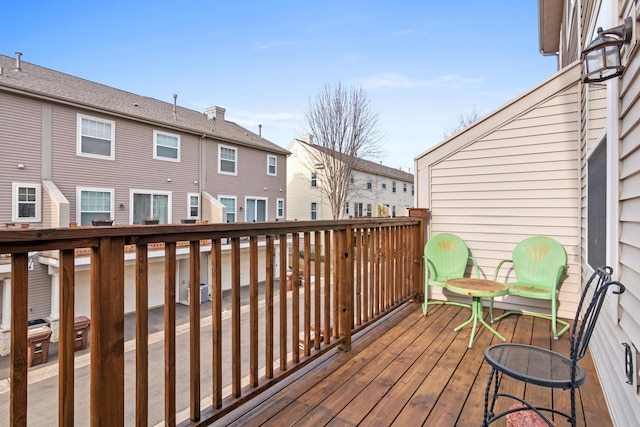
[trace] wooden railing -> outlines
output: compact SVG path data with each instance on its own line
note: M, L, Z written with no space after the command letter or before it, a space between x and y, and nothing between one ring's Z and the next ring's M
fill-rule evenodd
M164 306L164 420L166 425L206 425L275 384L334 347L349 351L352 334L374 322L422 291L422 250L425 218L415 211L416 217L338 221L95 227L48 229L10 229L0 231L0 253L11 255L11 318L10 423L15 426L27 425L27 337L29 268L27 255L31 251L59 251L60 281L60 303L58 365L58 425L74 425L74 280L76 249L90 248L91 313L90 348L90 425L125 425L124 265L125 247L136 246L136 320L135 413L137 425L149 425L148 257L149 245L162 244L164 252L164 301L171 301ZM179 242L189 242L190 276L190 296L199 295L201 244L210 242L211 260L211 342L202 342L200 304L190 303L189 352L189 415L180 420L176 400L176 361L179 350L176 345L176 248ZM241 256L241 246L247 239L249 246L249 335L241 335ZM222 273L230 268L231 283L230 340L223 340ZM210 403L202 408L201 346L211 351L211 389L206 392ZM258 241L265 245L265 282L259 284ZM248 372L242 372L242 341L250 342ZM222 264L223 243L230 242L231 262ZM231 373L231 387L223 388L223 370ZM231 367L223 366L223 351L231 351ZM264 299L259 310L258 287L264 285ZM290 292L286 280L289 263L292 271ZM279 260L274 260L276 244L280 245ZM288 245L293 256L288 260Z

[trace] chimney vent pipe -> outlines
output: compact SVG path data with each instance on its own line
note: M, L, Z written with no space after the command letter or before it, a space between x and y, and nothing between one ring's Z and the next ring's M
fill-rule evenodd
M21 71L21 57L22 53L17 51L15 52L16 56L16 71Z

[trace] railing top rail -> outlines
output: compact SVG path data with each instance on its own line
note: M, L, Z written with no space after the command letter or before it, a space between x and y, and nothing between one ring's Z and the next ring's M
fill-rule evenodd
M18 228L0 229L0 253L14 253L38 250L56 250L98 246L100 237L125 237L125 244L139 244L144 243L190 241L218 238L228 238L263 235L275 235L295 232L341 230L351 226L366 228L405 225L415 225L420 222L419 218L407 217L397 217L395 218L363 218L344 220L304 221L287 221L213 224L182 224L138 225L90 226L62 228Z

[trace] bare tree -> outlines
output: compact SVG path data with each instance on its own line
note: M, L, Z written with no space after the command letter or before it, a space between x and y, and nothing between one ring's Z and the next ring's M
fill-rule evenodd
M447 139L468 126L476 121L480 117L480 113L478 109L474 106L469 112L463 113L458 114L458 123L454 126L452 126L444 131L443 135L444 139Z
M309 107L305 114L307 129L313 140L311 145L307 146L312 164L308 165L310 169L323 172L317 183L326 196L331 209L333 220L342 217L345 204L349 199L351 173L357 166L360 159L373 158L381 156L381 143L377 126L378 114L372 111L366 92L362 89L346 88L339 82L334 87L327 83L314 100L310 99Z

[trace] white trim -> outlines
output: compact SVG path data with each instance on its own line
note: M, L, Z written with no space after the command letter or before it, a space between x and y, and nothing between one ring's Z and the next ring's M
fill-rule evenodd
M218 144L218 173L220 174L237 176L238 174L238 151L237 147L222 144ZM232 150L235 152L235 171L233 172L222 171L221 168L222 157L221 156L221 151L222 147L227 149Z
M277 157L274 155L267 154L267 175L272 176L277 176ZM270 159L274 159L275 163L274 164L274 169L275 169L274 173L272 173L269 171L270 167Z
M153 159L175 162L180 162L181 158L181 139L180 135L157 130L153 130ZM162 156L158 156L157 151L157 136L160 135L176 138L177 140L176 154L177 158L166 157Z
M77 115L76 130L76 156L89 157L99 159L106 159L115 160L115 121L108 120L78 113ZM86 153L82 151L82 119L85 119L110 124L110 154L109 156L97 154Z
M12 182L12 222L28 222L33 223L41 221L42 202L41 193L41 183L34 183ZM35 217L18 217L18 188L32 188L36 190L35 211Z
M76 187L76 211L75 220L79 226L81 223L81 217L82 213L81 204L82 199L81 196L82 191L91 191L105 193L110 193L110 210L108 219L114 219L114 197L115 189L111 188L87 187Z

